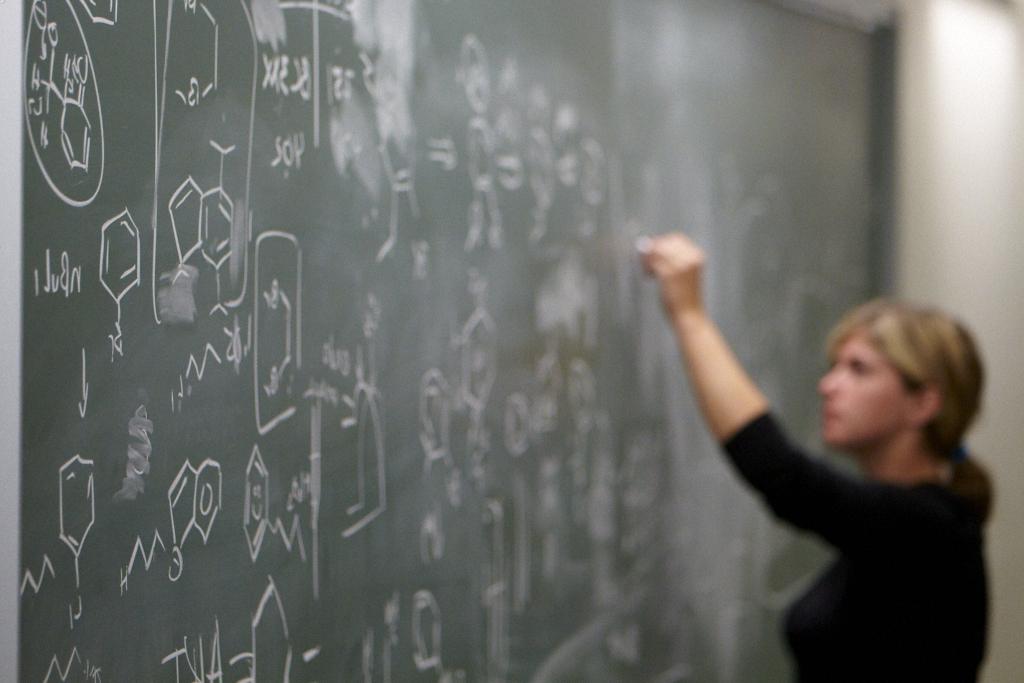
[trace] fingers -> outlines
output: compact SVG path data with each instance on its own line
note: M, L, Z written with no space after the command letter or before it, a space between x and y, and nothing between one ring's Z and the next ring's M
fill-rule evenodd
M702 267L704 262L704 253L692 240L680 233L671 233L658 236L641 238L637 242L637 249L641 256L642 263L647 273L660 278L674 274L689 272Z

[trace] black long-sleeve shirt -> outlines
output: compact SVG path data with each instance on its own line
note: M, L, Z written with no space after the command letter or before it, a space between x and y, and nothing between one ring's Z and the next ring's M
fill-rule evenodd
M784 629L801 681L924 682L930 683L975 681L985 648L988 599L980 522L964 500L941 485L899 486L854 478L808 456L791 445L770 414L752 420L725 443L725 450L741 475L758 491L778 518L821 537L838 550L838 558L789 609Z

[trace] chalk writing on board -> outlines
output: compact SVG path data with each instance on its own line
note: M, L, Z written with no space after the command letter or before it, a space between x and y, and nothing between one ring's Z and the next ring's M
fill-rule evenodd
M201 198L200 233L202 256L207 263L215 269L216 300L209 312L211 315L216 312L226 316L221 268L228 262L232 255L233 236L238 229L238 224L242 217L235 209L235 203L225 187L225 158L236 149L234 145L223 147L211 139L210 146L220 154L218 184L204 192Z
M95 487L93 474L94 461L85 459L76 454L62 465L59 471L59 497L60 539L71 551L75 559L75 574L76 586L80 585L79 560L86 539L95 522Z
M298 514L292 514L291 527L287 528L280 515L271 521L270 498L270 474L258 447L254 445L246 471L246 484L243 514L243 527L249 546L250 558L255 563L263 548L267 533L279 537L288 553L297 546L302 562L306 560L305 548Z
M193 62L184 80L173 92L185 104L194 108L213 91L217 88L218 72L220 32L217 20L206 4L201 2L185 2L182 19L185 23L185 31L197 38L196 42L201 48L193 51Z
M66 299L82 292L82 265L72 265L68 251L62 251L55 266L51 257L50 249L46 249L42 289L39 284L40 272L38 268L34 269L34 292L37 297L43 294L61 296Z
M158 530L155 530L150 543L148 553L141 536L136 537L128 563L120 569L120 589L122 597L127 592L128 588L128 580L134 569L137 561L141 558L143 565L143 569L148 572L153 561L156 555L156 547L159 544L161 550L166 551L166 546Z
M485 503L483 515L484 559L482 570L483 587L481 594L485 616L486 648L486 675L488 680L505 680L509 666L510 645L509 640L510 619L509 602L509 569L505 560L504 517L504 506L500 500L489 498Z
M90 663L89 659L83 660L76 646L72 648L66 659L66 663L62 665L60 660L55 653L52 657L44 678L43 683L59 681L63 683L71 680L71 676L80 676L89 683L102 683L102 669Z
M182 636L182 646L165 656L160 663L164 665L173 662L175 671L175 683L189 683L193 681L224 681L222 661L219 620L215 616L213 634L209 639L205 639L201 636L194 638L190 647L188 636Z
M497 373L497 340L496 323L487 308L487 280L473 268L469 274L468 288L474 300L474 308L455 341L461 356L461 372L459 392L460 405L468 411L469 419L467 442L472 464L472 473L479 486L483 482L483 460L489 448L489 435L483 418Z
M256 239L256 264L254 275L258 295L254 304L254 336L253 361L255 406L258 431L264 435L296 412L296 406L292 396L295 373L302 366L302 252L295 235L280 231L266 231Z
M429 160L437 164L446 171L454 171L458 166L458 153L454 141L449 137L443 137L441 138L430 138L427 142Z
M247 316L246 333L244 338L237 313L233 318L231 326L222 328L223 333L229 338L224 351L225 358L232 366L236 374L240 374L241 364L243 360L249 356L252 348L252 316Z
M428 590L421 590L416 592L413 598L412 621L412 633L415 650L413 655L417 670L421 671L432 670L440 671L442 664L441 656L442 636L442 630L440 608L433 594Z
M100 24L112 26L117 23L118 7L118 0L79 0L82 6L94 24Z
M388 236L378 251L376 258L378 262L382 260L391 253L397 243L400 217L405 205L414 220L419 218L419 211L411 167L399 167L392 158L393 154L389 146L381 146L380 154L388 186L389 203L388 208Z
M201 356L197 356L194 352L189 354L184 371L178 378L178 390L171 390L171 400L172 412L181 412L185 399L191 396L195 385L202 381L207 374L208 365L222 365L222 359L211 343L207 342L203 348Z
M374 359L374 337L380 314L379 305L372 294L368 299L363 329L366 344L357 348L355 371L356 383L352 395L343 396L343 402L351 409L351 415L342 421L342 428L356 428L357 437L356 460L356 479L357 489L356 500L350 503L345 510L349 522L341 534L345 539L355 534L383 513L387 507L386 478L386 452L384 442L384 428L380 392L376 385L377 374Z
M101 187L104 170L105 145L100 97L94 66L86 38L70 0L58 1L32 0L25 43L24 83L26 127L33 152L40 170L53 191L64 202L72 206L85 206L92 202Z
M522 392L515 392L506 398L506 403L504 427L504 442L507 452L513 457L522 456L529 449L530 427L530 411L528 399Z
M313 383L303 396L310 402L310 450L309 454L310 474L310 521L312 541L312 582L314 599L319 600L320 594L319 568L320 564L319 550L320 546L320 531L319 527L321 507L322 485L323 435L323 407L325 402L337 407L339 399L337 390L325 383Z
M492 249L499 249L504 241L504 232L495 179L495 145L493 131L488 117L491 93L491 79L487 54L483 45L475 35L469 34L463 40L457 74L457 79L463 87L466 99L473 113L468 125L466 134L469 177L473 192L473 198L468 209L468 231L465 243L466 252L471 251L485 243Z
M81 397L83 398L78 403L78 409L80 418L84 419L86 414L88 405L89 385L87 379L87 373L85 349L83 346L82 351Z
M45 581L47 572L51 577L55 578L55 572L52 563L47 555L44 554L41 566L38 574L33 574L28 568L24 572L22 582L21 582L19 595L24 595L27 587L31 587L33 595L37 595L40 591Z
M293 652L289 637L289 629L281 596L272 578L267 576L267 586L259 601L251 621L251 645L249 651L231 657L230 664L247 663L250 674L246 681L290 681L293 656Z
M105 222L101 229L99 278L103 287L115 303L116 309L115 332L108 336L111 346L111 361L116 354L123 357L123 345L121 323L121 305L125 296L141 283L141 246L139 230L127 208L121 213Z

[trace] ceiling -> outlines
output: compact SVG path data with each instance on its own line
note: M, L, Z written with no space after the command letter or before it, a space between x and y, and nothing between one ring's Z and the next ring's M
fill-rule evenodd
M845 23L849 23L867 29L880 25L891 24L895 13L902 0L775 0L776 4L787 6L799 11L820 15L828 19Z

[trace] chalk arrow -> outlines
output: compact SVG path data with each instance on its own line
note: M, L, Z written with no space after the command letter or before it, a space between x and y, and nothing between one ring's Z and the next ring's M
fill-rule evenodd
M457 154L454 143L450 138L431 138L428 142L430 160L440 164L445 170L450 171L454 170L457 165Z
M78 406L80 417L84 419L87 410L89 387L86 377L86 361L85 350L83 346L82 351L82 400L78 402Z

